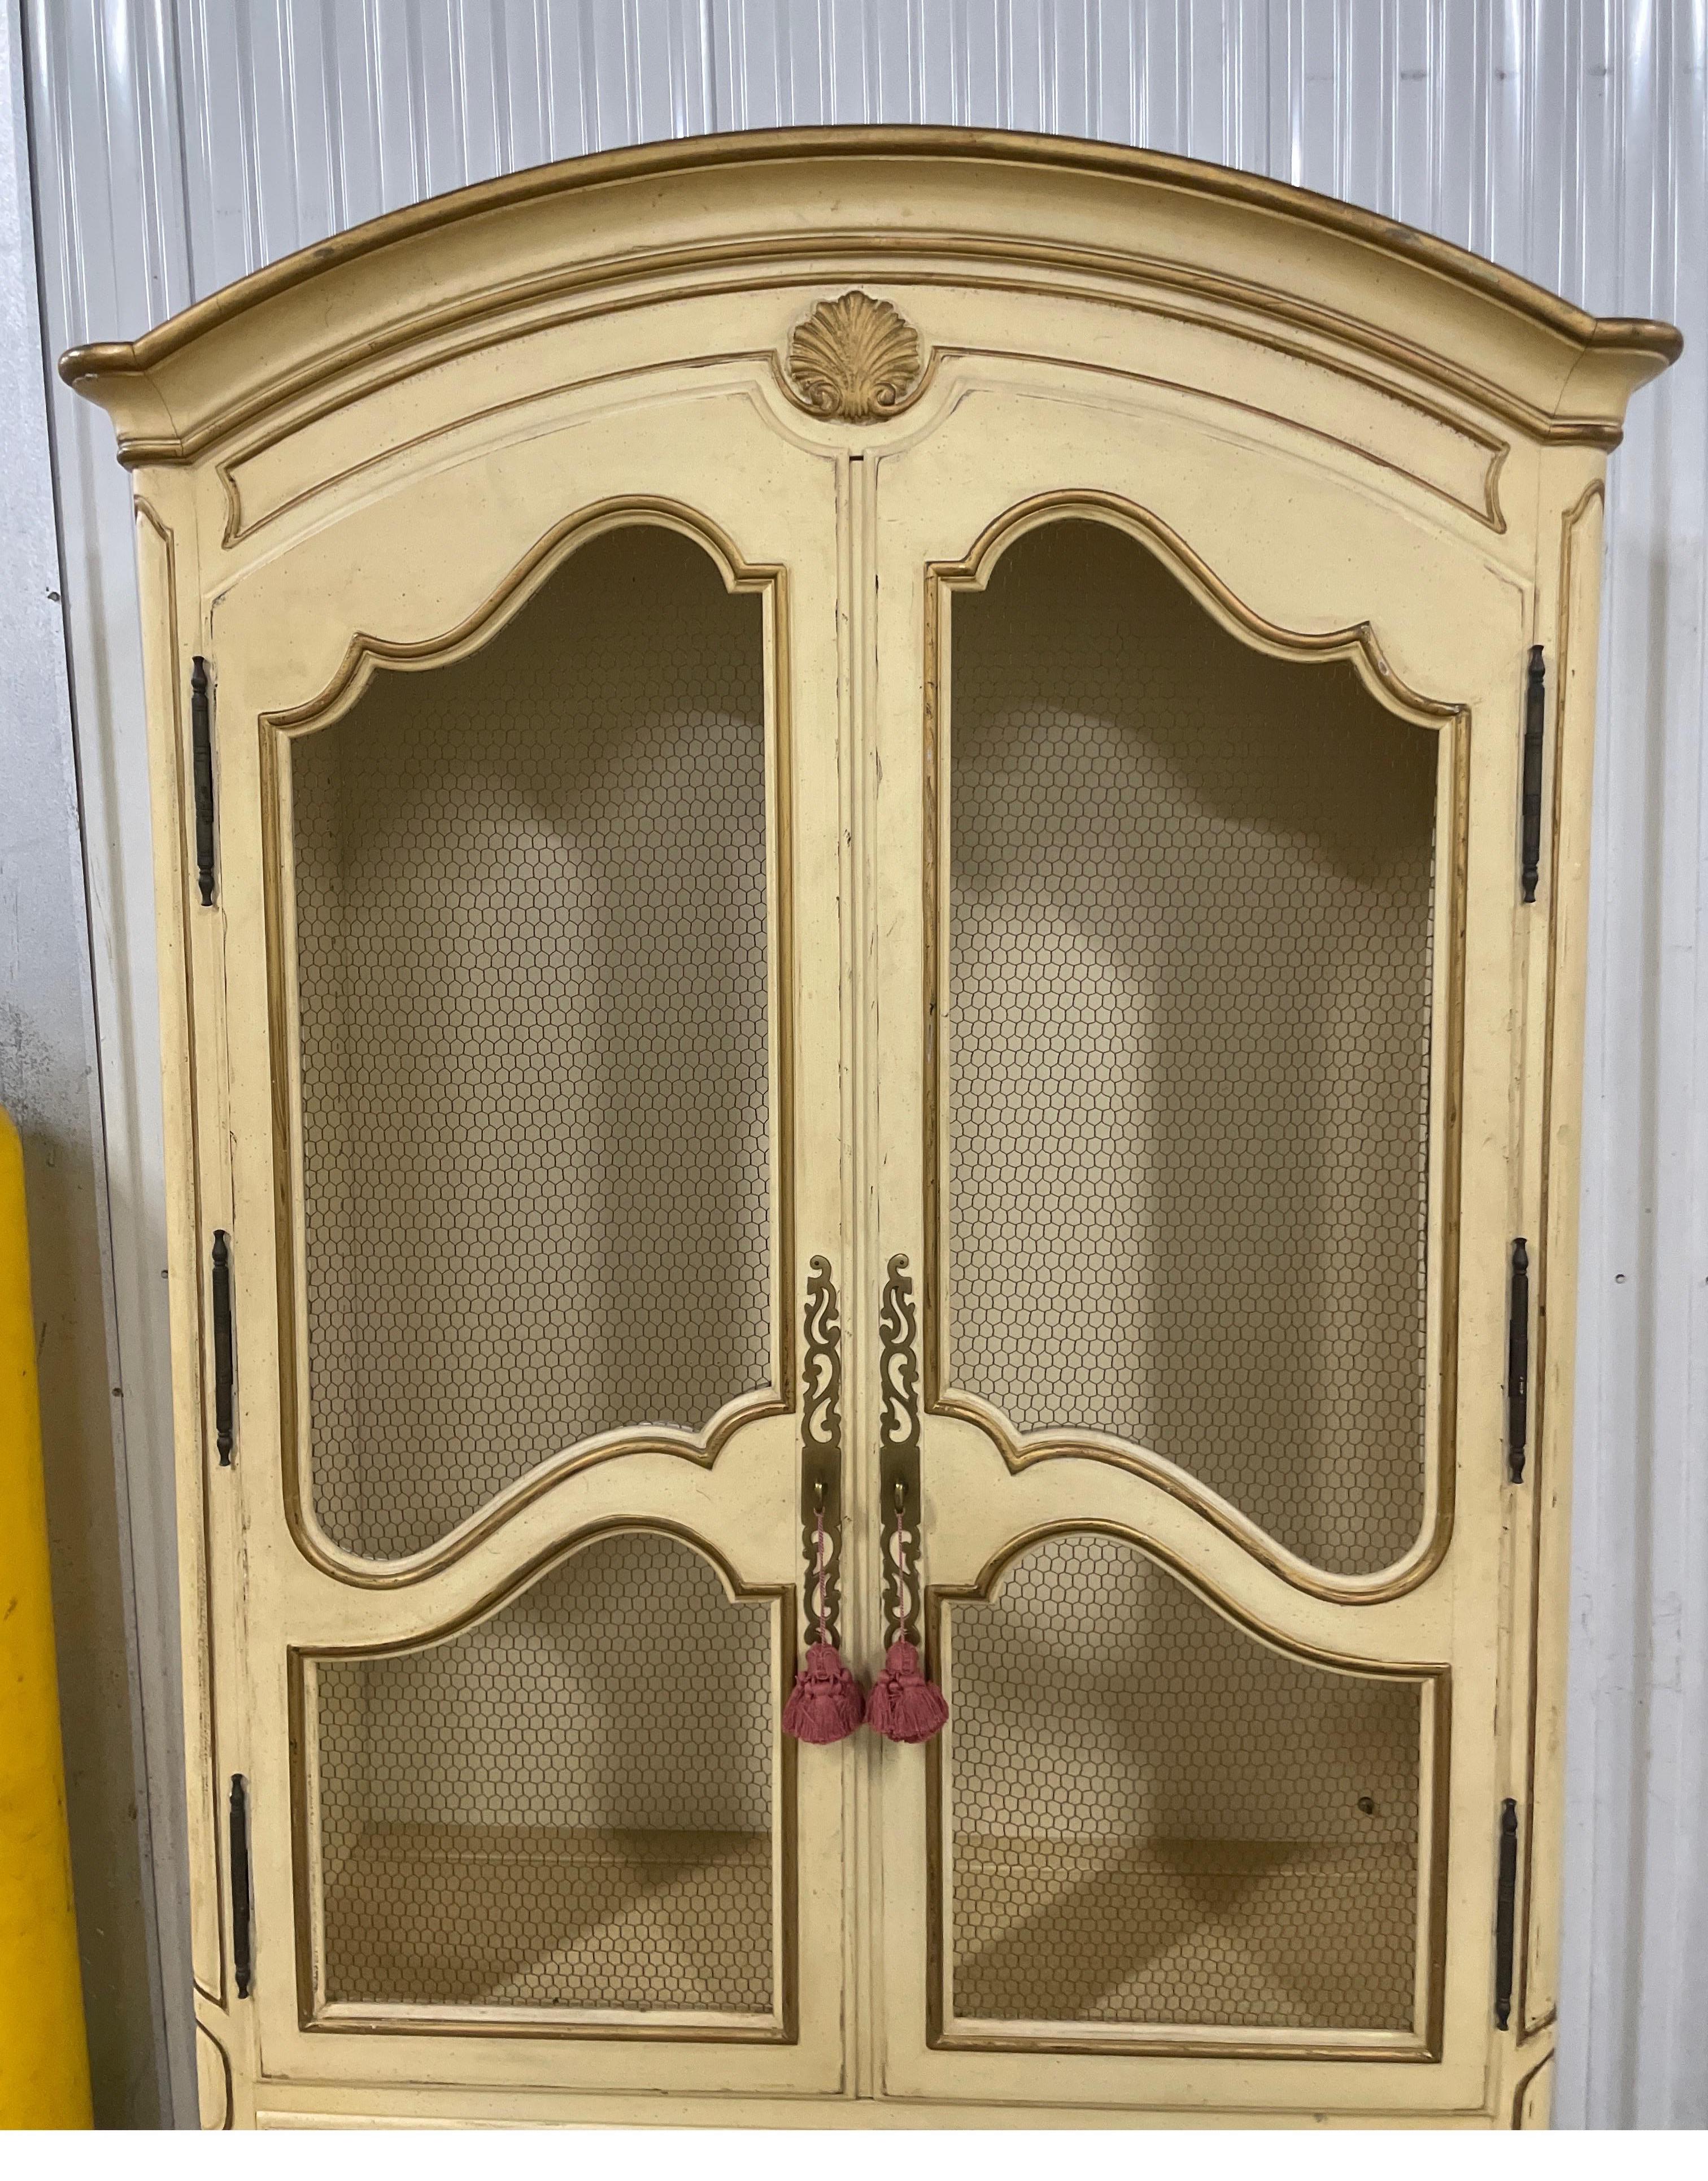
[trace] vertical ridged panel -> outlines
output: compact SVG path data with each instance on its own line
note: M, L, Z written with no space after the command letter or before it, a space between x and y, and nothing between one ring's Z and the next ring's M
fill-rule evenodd
M164 1278L166 1210L150 814L134 523L129 482L113 462L111 429L49 378L80 825L89 914L86 944L92 985L111 1247L111 1295L82 1295L81 1356L113 1356L117 1508L133 1687L141 1840L148 1865L130 1881L141 1888L151 2007L165 2018L153 2045L113 2051L114 2019L93 2023L100 1980L90 1980L92 2042L107 2087L102 2119L132 2124L154 2112L193 2112L195 2081L179 1662L169 1322ZM74 8L34 0L23 11L41 309L47 350L57 351L62 329L104 322L145 325L193 300L167 1L96 0ZM84 1670L105 1679L122 1670L116 1656L88 1659ZM47 1041L52 1025L25 1019L24 1033ZM85 1942L103 1930L84 1902ZM139 2087L116 2111L110 2101L128 2079ZM82 1073L81 1052L62 1057Z
M1703 620L1708 433L1705 22L1701 0L26 0L49 345L135 332L276 256L403 202L548 157L712 128L910 120L1062 130L1193 154L1346 196L1488 254L1599 311L1670 316L1687 332L1685 362L1638 401L1610 493L1588 1085L1562 2119L1708 2123L1708 2069L1700 2035L1708 1946L1708 1494L1688 1466L1708 1438L1708 1074ZM85 756L102 1029L120 1267L158 1265L163 1224L148 840L129 519L103 422L61 394L56 411L74 676ZM138 1475L163 1481L169 1464L163 1319L135 1269L119 1306L121 1350L144 1390L126 1405ZM164 1483L132 1511L170 1563Z
M1610 471L1607 588L1594 859L1579 1442L1568 1814L1566 2054L1558 2097L1566 2116L1653 2126L1708 2125L1708 2046L1702 2037L1708 1918L1704 1831L1708 1801L1708 823L1704 766L1704 518L1708 479L1704 234L1708 224L1702 11L1681 7L1584 11L1582 165L1545 276L1585 283L1594 307L1673 317L1687 335L1686 361L1636 408L1626 447Z

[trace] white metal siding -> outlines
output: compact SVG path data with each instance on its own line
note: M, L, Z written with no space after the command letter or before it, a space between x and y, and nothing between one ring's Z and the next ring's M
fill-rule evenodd
M396 205L534 162L647 138L782 124L923 120L1098 135L1226 162L1343 196L1465 244L1598 311L1672 318L1687 334L1685 362L1637 401L1611 493L1590 1035L1565 1980L1557 2115L1564 2123L1708 2125L1708 990L1705 990L1705 511L1708 485L1708 14L1704 0L25 0L48 345L135 333L270 259ZM107 1113L151 1779L159 1838L173 1839L179 1793L160 1725L170 1714L168 1429L157 1035L138 638L127 494L104 418L58 391L54 409ZM167 1962L180 1961L181 1883L168 1856L161 1893ZM187 2049L180 2007L172 2029L180 2100Z

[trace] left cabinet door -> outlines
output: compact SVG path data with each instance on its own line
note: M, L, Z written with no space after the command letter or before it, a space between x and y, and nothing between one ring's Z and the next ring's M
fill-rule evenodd
M203 1101L198 1157L204 1242L229 1234L235 1335L234 1548L211 1569L219 1808L243 1779L251 1835L258 2083L366 2085L400 2112L473 2092L823 2092L842 2081L843 1795L839 1754L796 1752L779 1728L802 1626L801 1400L807 1284L841 1276L835 475L732 389L543 420L350 505L220 593L211 611L223 973L196 1038L219 1095Z

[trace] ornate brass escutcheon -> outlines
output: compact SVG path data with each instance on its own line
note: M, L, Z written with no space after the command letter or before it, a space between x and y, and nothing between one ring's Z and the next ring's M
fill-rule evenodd
M841 1333L839 1301L828 1257L816 1254L810 1262L803 1320L805 1347L802 1378L801 1518L804 1570L804 1618L809 1641L817 1639L822 1621L824 1638L835 1646L840 1642L842 1510Z
M879 1315L881 1411L879 1426L883 1617L885 1648L903 1638L918 1645L921 1623L920 1556L921 1547L920 1446L917 1308L905 1254L890 1259Z

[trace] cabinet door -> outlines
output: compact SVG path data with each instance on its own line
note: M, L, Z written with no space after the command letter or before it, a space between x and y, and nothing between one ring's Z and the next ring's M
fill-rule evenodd
M217 1577L222 1765L247 1785L262 2078L543 2090L802 2091L841 2080L842 1850L839 1766L800 1767L779 1725L800 1627L803 1311L822 1350L824 1290L841 1276L834 467L775 437L747 394L666 391L619 411L537 418L348 509L221 599L213 613L229 1114L203 1132L208 1224L229 1229L235 1294L239 1545Z
M1252 441L1209 439L1178 413L1074 406L1011 367L1001 385L969 380L937 429L881 461L875 478L879 1259L885 1267L884 1565L950 1708L940 1739L879 1759L884 2086L890 2095L1110 2107L1472 2111L1484 2097L1495 1895L1497 1566L1521 588L1433 517ZM908 1478L917 1318L919 1500Z

